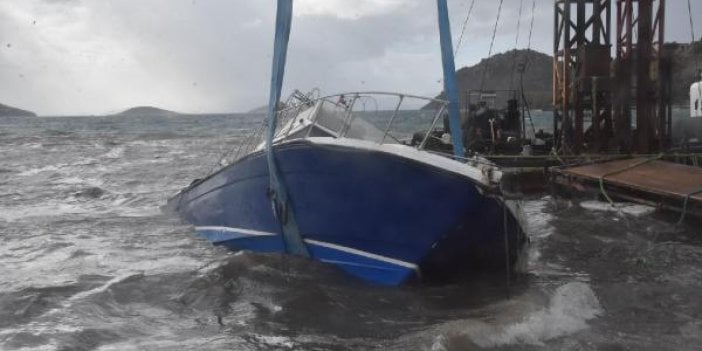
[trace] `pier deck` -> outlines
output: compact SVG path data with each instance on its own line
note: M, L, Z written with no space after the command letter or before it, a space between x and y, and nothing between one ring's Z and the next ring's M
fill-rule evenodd
M555 182L560 185L579 190L595 190L607 197L616 197L626 200L638 202L678 211L684 211L697 214L702 214L702 168L664 161L657 159L632 158L563 168L552 170Z

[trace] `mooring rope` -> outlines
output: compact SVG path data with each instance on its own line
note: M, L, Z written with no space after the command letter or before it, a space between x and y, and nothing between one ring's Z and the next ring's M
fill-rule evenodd
M508 215L508 211L507 204L503 202L503 224L504 238L503 236L504 243L505 265L505 279L507 291L507 295L509 296L510 292L511 273L510 270L511 267L510 262L510 253L509 236Z
M681 212L681 216L678 221L679 225L683 223L685 219L687 211L689 199L693 196L699 193L702 193L702 188L700 188L700 189L692 191L685 195L685 197L683 205Z
M599 177L599 184L600 190L603 196L607 199L611 206L615 207L614 201L610 197L606 191L604 187L604 179L609 176L627 171L635 168L655 160L661 159L664 155L662 153L654 157L645 159L639 162L635 163L623 168L606 173Z

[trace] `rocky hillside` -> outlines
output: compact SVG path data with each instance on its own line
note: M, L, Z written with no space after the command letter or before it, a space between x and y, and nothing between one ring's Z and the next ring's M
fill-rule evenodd
M465 104L466 90L481 90L492 90L519 89L520 76L514 63L526 62L526 68L523 79L525 94L532 108L550 108L552 104L552 60L551 56L531 50L513 50L507 52L494 55L488 59L484 59L476 65L459 69L457 73L458 88L461 93L461 107ZM438 97L444 99L443 91Z
M526 68L523 79L525 94L531 107L537 109L550 109L552 105L552 56L529 50L513 50L508 52L497 54L473 66L460 68L457 72L458 87L461 94L461 106L464 106L466 90L480 90L482 84L483 90L519 89L519 75L516 69L513 70L514 62L527 62ZM699 79L700 75L695 71L702 68L702 40L691 44L666 43L666 51L672 59L672 82L673 102L677 104L687 104L689 99L689 90L690 84ZM444 98L444 94L440 93L439 98Z
M33 112L24 110L9 106L1 104L0 105L0 117L4 116L21 117L36 117L36 114Z

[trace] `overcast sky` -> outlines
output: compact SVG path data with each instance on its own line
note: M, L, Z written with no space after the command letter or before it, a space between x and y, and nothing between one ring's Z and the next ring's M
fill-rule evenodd
M0 102L34 111L42 115L111 114L136 105L150 105L189 113L244 111L265 104L267 98L276 0L0 0ZM358 90L388 90L433 96L442 89L435 0L296 0L285 88L307 90L317 86L325 93ZM467 27L464 43L456 56L457 67L474 64L487 55L498 2L494 0L477 0L475 8ZM493 52L511 50L515 44L520 1L524 1L519 48L526 48L532 0L506 0ZM552 52L553 0L537 0L532 48L547 53ZM667 41L690 42L687 5L685 0L668 0ZM458 37L472 0L449 0L454 40ZM695 0L693 13L702 13L702 2ZM701 22L696 24L696 38L700 37Z

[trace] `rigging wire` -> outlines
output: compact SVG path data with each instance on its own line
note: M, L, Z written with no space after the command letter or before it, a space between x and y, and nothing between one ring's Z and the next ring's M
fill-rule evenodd
M522 69L520 73L520 81L521 97L523 102L525 106L525 110L528 116L533 136L536 137L536 132L534 123L531 114L531 109L525 93L524 91L523 78L528 66L529 60L529 53L531 49L532 37L535 15L536 0L532 0L531 16L531 20L528 39L527 50L527 54L524 60ZM526 137L526 127L524 124L524 132L523 132Z
M457 42L454 52L454 56L456 56L457 55L463 41L466 29L472 14L475 5L477 1L476 0L472 0L472 1L469 7L467 15L464 21L462 26L461 33Z
M504 0L500 0L499 3L496 21L493 30L491 42L488 55L488 59L489 59L492 54L493 49L500 18L501 16L502 8ZM490 60L486 60L485 65L482 76L480 88L481 92L484 88L486 74L489 68L489 61Z
M694 22L692 12L691 0L687 1L689 16L689 21L692 41L691 44L694 48L696 37L695 39ZM699 58L697 55L693 55L695 58L695 64L696 74L700 75L699 68ZM701 77L696 77L697 80Z
M527 49L529 50L531 49L532 37L533 30L534 26L534 20L535 14L536 0L533 0L532 4L531 15L531 19L530 28L529 32Z
M518 18L516 30L516 35L513 54L512 61L512 65L510 77L510 81L509 90L512 90L514 81L514 74L515 72L518 53L518 47L520 35L521 23L523 7L524 0L520 0L520 3L518 13Z
M692 15L692 11L691 0L689 0L687 1L689 16L689 21L692 41L694 44L695 40L694 23Z

